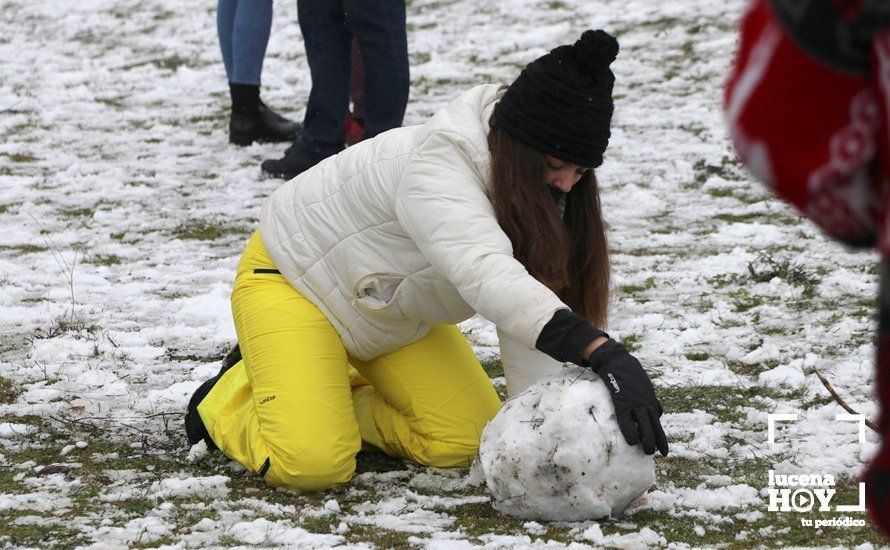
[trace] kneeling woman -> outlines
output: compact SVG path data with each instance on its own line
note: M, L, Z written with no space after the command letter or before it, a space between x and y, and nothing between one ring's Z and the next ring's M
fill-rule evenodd
M259 226L240 260L232 296L233 315L243 358L200 387L192 398L186 420L189 441L206 440L272 485L311 491L323 490L350 480L355 468L355 457L363 445L426 465L441 467L468 466L477 454L481 431L502 405L477 358L455 324L478 313L497 325L509 395L570 362L594 368L610 386L623 434L630 444L642 444L645 453L668 452L659 418L662 412L650 381L639 363L600 329L606 318L609 262L593 167L600 166L610 132L613 76L608 67L619 51L616 40L602 31L588 31L573 45L558 48L528 65L511 86L483 85L464 93L423 125L392 130L330 158L275 190L262 209Z

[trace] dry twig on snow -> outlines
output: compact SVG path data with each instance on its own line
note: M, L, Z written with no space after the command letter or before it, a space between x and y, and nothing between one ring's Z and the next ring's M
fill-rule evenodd
M851 414L858 415L861 414L857 412L844 401L834 389L825 377L815 368L811 371L819 378L823 385L840 406ZM877 426L871 420L865 419L865 424L871 429L876 432L878 432Z

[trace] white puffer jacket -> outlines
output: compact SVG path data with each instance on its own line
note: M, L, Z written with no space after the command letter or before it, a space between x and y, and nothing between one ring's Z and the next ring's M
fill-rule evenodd
M433 324L462 322L477 312L497 325L510 395L561 366L533 348L542 329L558 309L567 308L552 291L532 277L513 256L511 242L497 222L490 199L490 155L487 142L488 120L501 94L497 85L482 85L465 92L425 124L395 129L332 156L277 189L266 202L260 216L260 235L272 259L287 280L326 315L340 335L349 354L365 361L421 339Z

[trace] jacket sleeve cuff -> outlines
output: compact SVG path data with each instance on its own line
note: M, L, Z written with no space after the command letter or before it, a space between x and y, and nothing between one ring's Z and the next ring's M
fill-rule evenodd
M600 337L608 338L608 334L590 324L587 320L568 309L559 309L543 328L535 344L535 348L559 361L572 363L583 366L586 364L582 357L583 351L591 342Z

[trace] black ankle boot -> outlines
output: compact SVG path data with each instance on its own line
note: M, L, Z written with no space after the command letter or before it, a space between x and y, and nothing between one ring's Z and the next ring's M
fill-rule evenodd
M285 151L284 157L277 159L269 159L262 162L261 169L264 176L274 178L278 178L286 180L290 180L336 152L336 151L326 154L315 150L301 140L295 143Z
M197 410L198 406L209 393L213 387L229 369L242 359L239 345L237 343L228 353L223 360L222 368L217 375L201 384L190 399L185 416L185 426L188 443L192 446L202 440L206 442L208 449L212 450L217 448L210 436Z
M230 135L230 142L237 145L249 145L255 142L272 142L295 141L301 129L301 125L274 112L259 99L259 86L239 84L230 84L230 89L232 100L232 110L229 127Z

